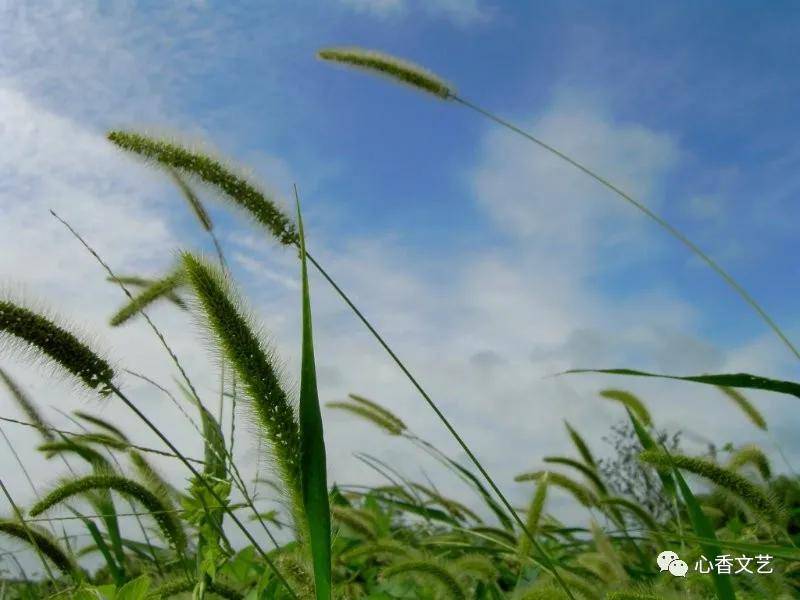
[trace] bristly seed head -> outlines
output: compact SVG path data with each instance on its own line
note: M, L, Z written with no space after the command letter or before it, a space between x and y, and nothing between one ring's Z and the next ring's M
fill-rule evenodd
M455 90L440 78L419 66L385 54L370 50L354 47L345 48L326 48L318 51L317 55L320 59L339 63L382 75L445 99L455 96Z
M297 233L291 220L263 193L242 177L236 174L216 160L199 152L195 152L168 141L155 139L138 133L122 131L110 131L107 136L109 140L121 148L166 167L193 175L206 183L222 191L225 197L249 214L259 223L264 226L284 245L297 244Z
M0 300L0 332L22 341L35 350L47 356L80 380L83 384L105 396L111 393L113 385L114 371L107 361L101 358L81 340L71 333L57 325L47 318L23 307L6 300Z

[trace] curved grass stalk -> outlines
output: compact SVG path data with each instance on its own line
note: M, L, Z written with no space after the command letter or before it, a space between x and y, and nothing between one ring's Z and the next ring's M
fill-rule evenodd
M738 406L741 410L754 425L761 430L766 431L767 427L766 421L760 412L743 394L734 388L725 386L718 386L721 391Z
M731 456L726 469L736 470L746 465L752 465L766 481L771 478L771 469L769 460L762 450L757 446L750 444L740 448Z
M144 452L172 458L177 458L174 454L167 452L139 445L129 444L129 448ZM0 421L3 421L31 428L38 428L37 424L0 416ZM48 427L48 431L52 433L79 438L82 434L72 431ZM190 457L186 457L188 461L200 464L205 464L202 460Z
M580 162L535 136L506 120L456 94L454 90L437 77L427 72L419 66L412 65L394 57L373 51L359 48L322 50L317 54L321 59L331 60L388 76L418 88L432 93L445 100L452 100L535 144L576 168L647 216L685 246L723 279L761 318L778 337L796 358L800 360L800 353L773 319L749 293L723 268L685 235L659 215L608 180Z
M606 487L596 470L591 468L584 464L571 458L556 456L547 456L543 458L544 463L559 464L573 468L577 470L592 483L600 495L605 495L607 491Z
M171 512L169 507L164 500L142 485L128 478L117 475L94 475L68 481L57 487L30 508L29 514L34 517L39 515L56 505L63 502L76 495L81 495L93 491L116 491L125 497L138 502L151 512L155 520L166 537L180 554L185 550L187 543L186 537L180 524Z
M80 580L80 569L69 556L49 534L42 530L27 524L9 520L0 520L0 533L33 546L42 555L51 561L54 566L63 573Z
M19 310L12 304L13 312L0 312L0 330L12 332L28 343L37 347L44 353L92 388L102 385L101 391L104 395L113 394L123 401L161 440L201 482L221 506L224 502L208 483L203 479L192 465L169 440L121 391L112 381L114 371L100 367L108 364L92 352L72 334L56 326L49 320L26 309ZM234 513L227 508L226 510L236 525L245 535L275 574L278 580L293 598L298 597L277 569L271 559ZM72 231L85 246L100 262L113 278L114 274L100 258L67 223L51 211L54 216ZM157 334L174 359L174 355L156 328ZM78 352L77 356L63 356L68 349ZM49 333L60 334L57 340L52 339ZM92 372L86 372L88 358L88 366L94 367ZM36 328L27 327L29 323L35 324ZM186 375L179 363L177 363L181 372ZM6 305L0 303L0 310ZM100 373L97 378L91 375ZM12 321L12 315L17 320Z

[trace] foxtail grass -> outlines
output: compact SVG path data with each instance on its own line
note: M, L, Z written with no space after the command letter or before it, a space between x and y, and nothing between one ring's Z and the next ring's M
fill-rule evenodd
M184 253L181 258L187 278L203 315L203 326L214 341L224 358L234 369L267 440L270 444L275 463L292 505L298 529L302 533L302 500L299 457L300 436L295 409L282 386L273 355L263 343L251 318L242 307L242 302L222 272L206 261L189 253Z
M467 600L467 594L455 576L444 566L433 560L415 560L411 559L398 562L386 568L381 572L381 576L386 579L402 576L407 577L419 577L434 581L438 584L443 598L447 600Z
M746 416L750 420L752 424L763 431L767 431L767 424L765 419L759 410L739 391L734 388L725 386L719 386L720 391L724 393Z
M650 426L652 422L650 414L642 401L634 395L626 391L615 389L607 389L600 392L600 395L605 398L616 401L623 405L633 412L641 423L646 426Z
M115 374L110 364L86 343L74 334L50 319L10 300L2 299L0 303L0 341L8 340L12 344L17 343L32 351L34 355L48 358L56 365L71 375L79 382L102 395L108 395L111 391Z
M596 462L588 446L582 436L565 420L564 423L570 437L572 441L586 465L592 468L596 468Z
M540 482L542 478L546 477L548 482L548 486L560 487L571 494L579 503L586 507L590 507L597 504L597 499L594 493L582 484L561 473L549 471L535 471L518 475L513 479L518 482L535 481Z
M79 578L80 569L66 551L45 531L30 524L24 524L17 521L7 520L0 520L0 533L24 543L32 545L46 557L58 570L67 575Z
M184 282L183 273L179 270L175 270L164 277L156 280L147 285L131 300L122 307L111 317L110 322L111 326L116 327L125 323L144 309L160 299L175 295L175 290Z
M181 553L186 547L187 543L184 531L172 512L170 506L165 503L163 499L144 486L126 477L107 474L109 475L94 475L68 481L55 488L30 508L29 514L34 517L40 515L54 506L63 502L77 495L82 495L96 491L114 491L129 499L133 500L143 505L152 515L167 540Z
M225 198L254 218L258 223L267 228L282 244L297 244L297 233L290 219L277 208L274 202L243 177L234 173L218 161L200 152L187 149L165 140L159 140L136 133L123 131L111 131L108 135L108 139L117 146L163 167L171 168L195 176L205 183L222 191Z
M445 99L450 99L535 144L573 166L641 212L685 246L725 281L767 325L796 358L800 361L800 352L773 319L748 291L721 266L683 233L650 208L592 169L548 143L515 125L455 93L452 88L420 67L407 64L397 58L371 50L361 48L341 49L319 50L318 58L353 66L376 74L388 76Z
M664 468L672 467L690 472L706 479L720 487L732 493L757 512L779 522L783 521L784 515L771 496L756 485L734 471L717 465L704 459L654 450L646 450L640 454L640 460L648 464Z
M454 96L455 90L439 77L417 65L379 52L356 47L342 47L340 48L326 48L318 51L317 55L320 59L374 73L434 95L442 99L447 99Z
M547 493L549 474L546 470L538 479L536 489L526 514L526 528L532 535L536 535L540 519L544 509ZM525 535L521 535L517 543L520 556L529 556L532 546L529 538Z

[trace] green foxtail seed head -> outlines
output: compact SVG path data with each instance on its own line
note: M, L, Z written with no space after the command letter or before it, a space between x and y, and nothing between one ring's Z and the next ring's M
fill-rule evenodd
M381 577L387 579L399 576L421 577L427 580L437 582L442 592L442 597L448 600L467 600L467 595L455 576L443 565L431 558L422 560L407 560L398 562L385 569L381 572Z
M49 430L50 428L39 412L35 404L10 376L0 367L0 379L6 386L22 411L25 413L28 419L37 429L43 438L47 441L54 441L55 437Z
M81 411L73 411L74 416L88 423L105 430L122 441L126 442L130 441L126 435L117 427L108 421L97 416Z
M153 284L155 280L138 276L110 276L105 279L112 283L141 288L146 288ZM166 298L181 309L186 310L187 308L186 303L174 292L166 293Z
M391 435L401 435L402 429L398 428L395 422L388 419L381 414L376 412L365 406L352 403L335 401L326 403L327 407L339 410L343 410L356 415L372 423L386 432Z
M560 487L568 492L572 495L584 506L589 507L597 504L597 500L594 494L588 488L565 475L556 472L539 471L521 474L515 477L515 481L519 482L530 481L538 481L547 473L548 485Z
M771 468L769 460L762 450L756 445L750 444L741 447L733 453L728 464L728 469L736 470L746 465L752 465L765 480L771 478Z
M566 427L570 438L586 464L594 468L596 467L596 462L590 450L580 434L566 421L564 421Z
M747 398L739 391L734 388L723 386L718 386L720 390L740 408L755 426L762 430L767 430L767 425L763 416Z
M29 512L32 517L36 517L56 505L67 500L76 495L81 495L96 491L105 492L114 491L131 500L139 502L149 511L168 541L179 551L183 551L186 546L186 537L180 523L170 509L170 505L166 503L158 496L144 486L123 476L107 474L108 475L94 475L67 481L54 489L32 507Z
M176 289L185 281L181 270L176 270L162 278L156 280L145 286L143 290L136 295L117 312L110 318L110 324L115 327L123 324L153 303L159 299L168 297L174 294Z
M155 139L138 133L119 131L111 131L108 135L108 139L121 148L136 154L143 158L194 176L223 193L223 197L247 213L256 221L267 229L284 245L296 244L298 239L296 230L290 219L278 208L274 202L252 184L216 160L199 152L195 152L168 141Z
M654 450L646 450L639 455L641 461L658 467L669 468L674 466L679 469L687 471L709 480L718 486L732 493L757 512L781 522L784 516L772 497L760 487L754 484L744 477L729 469L723 468L707 460L678 454L668 454L662 451Z
M64 574L79 577L80 572L79 568L69 556L49 534L43 530L30 524L25 525L17 521L7 520L0 520L0 533L23 543L30 544L35 543L41 553L46 557Z
M531 537L536 535L539 523L544 507L546 499L549 474L546 470L538 479L536 490L527 512L525 526ZM531 553L532 545L531 538L523 533L519 537L517 545L520 556L527 556Z
M640 399L628 392L622 390L610 389L599 392L602 397L620 402L634 413L643 425L648 426L652 423L650 413Z
M398 430L405 431L407 428L406 424L398 417L393 413L384 407L377 403L361 396L352 393L348 395L350 399L366 407L379 414L387 420L393 423Z
M455 90L441 79L432 73L415 64L375 51L354 47L343 47L341 48L326 48L318 51L317 55L320 59L353 67L384 76L445 99L455 96Z
M174 597L178 594L192 592L195 588L197 581L183 577L170 580L163 583L146 595L147 600L166 600ZM212 581L205 581L206 586L205 589L214 595L227 600L241 600L244 596L239 592L221 583Z
M0 300L0 337L7 337L24 343L26 347L49 358L88 387L105 396L112 392L114 372L108 362L98 356L89 346L67 330L57 325L53 321L24 307L7 300Z
M577 470L593 484L599 494L604 495L607 491L606 487L596 470L578 461L567 457L553 456L548 456L543 458L544 463L559 464L570 467Z
M281 384L278 370L270 353L262 342L250 318L242 308L242 302L229 283L225 275L215 266L189 253L183 253L182 259L188 282L194 293L204 318L203 325L215 342L225 360L233 367L268 442L271 446L276 465L296 511L301 514L302 502L300 492L299 454L299 429L295 414L295 410Z
M362 537L369 540L375 540L376 537L374 524L370 519L367 512L342 506L331 506L331 515L334 521L345 526Z
M109 461L101 454L95 450L87 446L76 443L68 439L60 441L48 442L40 445L37 449L45 454L47 458L51 458L56 455L71 454L76 455L90 464L96 473L109 473L113 470Z

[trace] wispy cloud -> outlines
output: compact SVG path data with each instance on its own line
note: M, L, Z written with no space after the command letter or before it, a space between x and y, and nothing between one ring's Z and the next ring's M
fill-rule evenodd
M383 19L389 19L405 17L418 17L440 19L446 20L458 26L467 26L488 21L491 17L492 11L479 0L431 0L427 1L407 0L339 0L343 5L357 13L366 14Z

